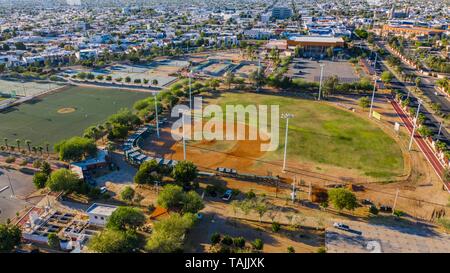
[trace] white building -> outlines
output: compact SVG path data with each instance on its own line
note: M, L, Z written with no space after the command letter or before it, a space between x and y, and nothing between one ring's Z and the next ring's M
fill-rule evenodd
M112 205L93 203L86 211L89 217L89 224L95 225L98 226L105 226L107 222L108 219L111 215L117 208L117 207Z

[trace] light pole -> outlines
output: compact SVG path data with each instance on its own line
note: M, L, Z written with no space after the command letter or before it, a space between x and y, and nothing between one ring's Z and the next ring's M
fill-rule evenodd
M442 127L442 121L441 121L438 132L438 138L440 136Z
M184 111L182 115L182 119L183 133L182 137L183 141L183 157L185 161L186 159L186 145L185 128L185 115L186 111Z
M374 73L376 74L376 67L377 59L378 55L376 51L375 55L374 66L374 70L375 72Z
M189 107L191 111L192 109L192 97L191 82L192 70L190 70L189 73Z
M412 144L416 128L419 112L420 112L421 100L418 100L418 107L416 115L413 126L413 130L411 136L409 146L409 151L411 150L412 146Z
M283 172L285 171L286 167L287 148L288 142L288 128L289 118L291 118L294 116L291 114L287 113L283 113L282 116L282 118L286 119L286 123L285 138L284 154L283 165Z
M323 63L321 64L320 65L320 70L321 68L320 77L319 92L318 100L320 101L321 95L322 84L323 74L323 70L325 65Z
M5 170L5 175L7 176L9 182L9 186L11 191L11 198L14 198L15 196L15 195L11 181L10 177L8 173L6 173L7 170Z
M372 95L370 109L369 114L369 118L371 118L372 114L373 105L374 101L374 96L376 88L377 82L377 78L375 78L373 90Z
M158 112L157 101L157 97L156 92L154 97L155 105L155 109L156 123L157 137L160 138L159 123Z

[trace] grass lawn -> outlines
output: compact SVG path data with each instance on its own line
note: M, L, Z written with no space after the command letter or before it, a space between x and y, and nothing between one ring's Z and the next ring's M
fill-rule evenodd
M137 92L114 89L93 88L79 87L69 87L66 89L8 109L0 113L0 142L3 146L3 138L9 138L9 145L15 145L15 140L19 139L23 140L27 139L31 140L33 146L44 145L46 141L52 145L63 139L82 134L87 127L104 122L108 116L116 112L121 108L131 108L134 102L150 95L143 92ZM69 110L64 113L59 113L65 108Z
M375 125L347 111L339 109L324 103L296 98L257 94L241 93L224 93L218 98L210 100L211 103L217 103L223 107L227 104L231 105L240 104L244 105L253 104L280 105L280 113L288 112L295 116L289 120L288 160L294 162L302 162L317 163L325 165L331 165L347 169L353 169L367 176L386 179L403 173L404 164L401 150L395 141ZM280 144L275 152L268 152L263 156L267 160L282 160L283 156L284 146L285 120L280 119Z

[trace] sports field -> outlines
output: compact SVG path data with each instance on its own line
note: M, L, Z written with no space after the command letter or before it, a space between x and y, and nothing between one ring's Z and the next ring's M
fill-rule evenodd
M240 104L245 106L249 104L264 105L279 105L281 113L290 113L294 115L289 122L289 138L287 158L287 169L307 171L307 175L326 176L327 180L351 180L356 181L361 178L366 178L370 181L385 181L404 175L404 162L401 149L395 141L377 126L353 113L334 106L325 102L320 102L296 98L250 93L224 93L217 97L205 100L204 104L218 104L224 109L225 105L235 105ZM285 120L280 118L279 133L279 145L276 151L270 152L261 151L261 140L222 141L218 140L208 141L188 141L187 158L205 169L214 169L218 167L234 168L240 172L247 172L265 175L270 172L284 176L281 170L284 148ZM161 139L150 139L143 147L150 153L178 160L182 159L183 153L181 142L174 142L171 138L171 128L163 128ZM249 124L249 128L255 128L255 124Z
M298 162L309 162L336 166L348 169L355 169L360 171L365 175L380 178L386 178L402 174L403 170L403 159L401 150L395 141L375 125L361 118L350 112L342 110L327 104L308 100L278 96L254 94L226 93L215 101L223 107L228 104L246 104L280 105L280 113L290 113L295 116L289 120L288 153L289 161ZM285 120L280 120L280 144L278 149L274 152L265 153L264 158L268 160L283 160Z
M117 89L90 88L82 87L70 87L55 93L43 96L4 111L0 113L0 138L2 145L4 137L8 138L10 144L15 144L15 139L27 139L31 140L33 146L42 145L48 142L51 146L60 140L77 135L81 135L86 127L101 123L110 115L125 107L131 108L134 102L148 96L148 94Z

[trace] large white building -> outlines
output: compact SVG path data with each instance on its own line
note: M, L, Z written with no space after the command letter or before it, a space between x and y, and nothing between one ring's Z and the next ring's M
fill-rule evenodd
M105 226L107 222L108 219L111 215L117 208L117 207L112 205L93 203L86 211L89 217L89 224L95 225L98 226Z

